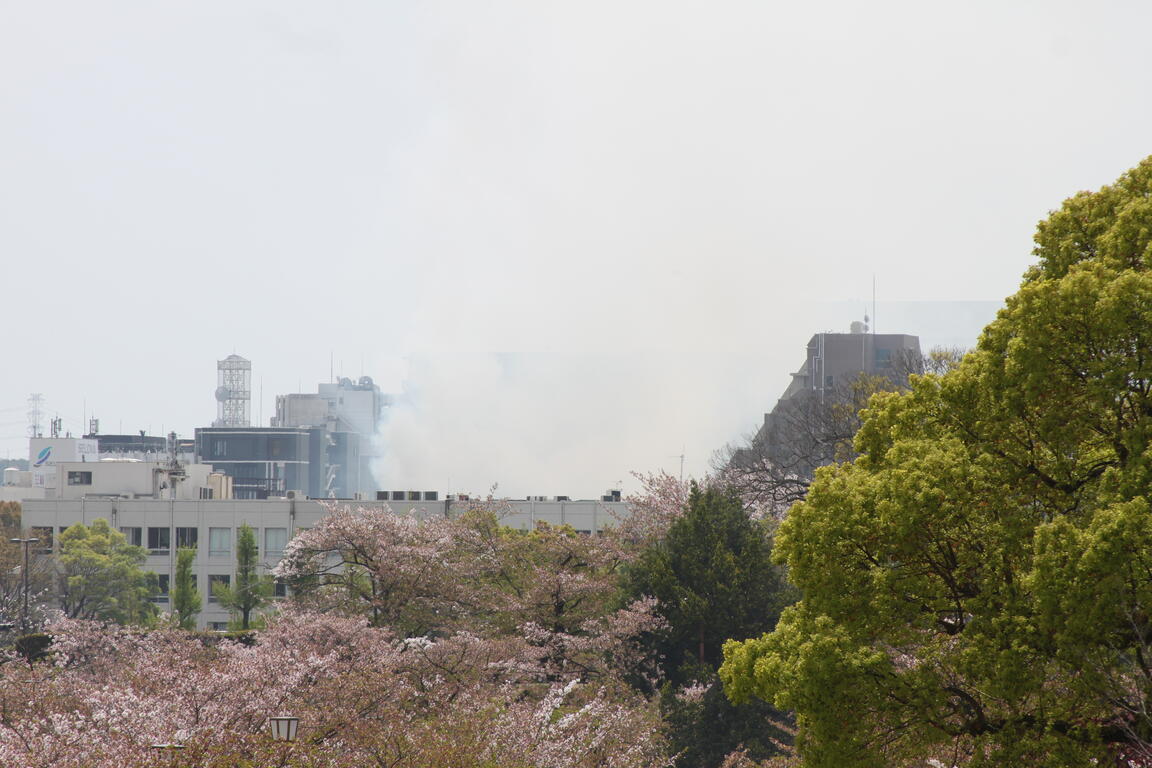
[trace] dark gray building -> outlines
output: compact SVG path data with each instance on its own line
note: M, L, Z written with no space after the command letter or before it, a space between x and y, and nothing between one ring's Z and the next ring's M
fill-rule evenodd
M879 376L890 380L892 387L904 386L910 374L921 372L923 364L918 336L903 334L871 334L864 331L863 323L854 323L851 333L817 333L807 343L805 361L792 376L792 380L747 446L733 452L727 464L727 472L734 483L770 502L785 506L803 497L808 483L817 467L851 457L851 439L858 425L858 412L869 392L882 387L864 380L863 376Z
M196 453L199 463L210 464L215 471L232 476L234 496L239 499L260 499L283 496L289 491L296 491L311 497L326 497L325 484L328 473L328 443L324 428L230 427L210 427L195 429Z

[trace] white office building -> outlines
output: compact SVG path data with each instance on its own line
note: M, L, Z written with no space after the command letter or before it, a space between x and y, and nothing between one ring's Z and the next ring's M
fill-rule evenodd
M289 540L300 530L314 527L331 509L329 502L304 498L231 499L227 479L199 464L173 468L161 463L100 461L96 462L63 462L57 466L64 483L53 498L24 500L23 524L42 540L45 551L51 551L60 532L76 523L90 524L101 517L127 537L129 543L148 549L145 568L157 574L161 592L155 599L162 611L169 610L168 592L175 575L176 549L186 546L196 546L195 570L204 605L198 619L199 628L226 629L230 616L211 595L214 582L230 583L234 577L237 528L246 524L255 531L259 547L261 568L266 572L278 563ZM502 524L528 531L539 521L567 525L588 534L599 532L627 514L627 504L618 500L576 500L538 497L504 502ZM443 499L433 492L387 493L389 500L352 502L365 507L387 506L400 513L420 516L458 516L473 507L472 502L458 497Z

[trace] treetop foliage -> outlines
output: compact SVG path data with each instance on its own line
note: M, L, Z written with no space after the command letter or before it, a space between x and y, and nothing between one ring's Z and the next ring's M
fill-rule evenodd
M871 400L854 443L859 459L819 470L806 500L793 508L778 534L777 555L804 596L768 636L726 645L722 675L733 698L758 696L798 712L804 765L902 766L932 757L949 765L1063 766L1102 763L1144 765L1152 756L1152 666L1152 517L1148 497L1152 464L1152 169L1151 158L1102 191L1074 196L1040 226L1036 237L1038 262L959 366L941 375L915 376L907 393L881 393Z
M123 534L111 528L106 520L98 517L90 526L77 523L62 531L59 537L58 565L60 572L60 604L65 615L71 618L103 619L126 623L149 623L158 613L148 599L156 591L155 576L142 570L147 551L141 547L128 544Z

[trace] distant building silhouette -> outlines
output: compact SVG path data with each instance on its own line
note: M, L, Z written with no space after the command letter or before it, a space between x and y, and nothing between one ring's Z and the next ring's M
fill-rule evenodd
M858 411L872 391L906 385L908 375L922 370L922 356L918 336L903 334L871 334L857 321L849 333L816 333L807 344L805 361L792 376L792 380L749 444L731 452L724 470L731 482L751 497L783 507L802 499L817 467L850 457L850 441L858 426ZM883 377L886 381L870 380L866 377Z

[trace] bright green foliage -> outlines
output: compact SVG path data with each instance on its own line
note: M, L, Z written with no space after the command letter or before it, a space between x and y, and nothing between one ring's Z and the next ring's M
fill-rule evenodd
M173 617L179 627L185 629L195 629L195 616L202 608L202 598L197 586L193 565L197 551L195 547L178 549L175 577L170 596L171 600Z
M272 593L272 582L270 578L259 574L259 553L255 533L249 525L243 524L238 528L236 545L237 559L237 566L232 585L226 586L217 584L213 593L222 605L230 610L239 619L237 629L248 630L252 622L252 614L267 602Z
M799 744L806 766L902 766L933 756L948 765L1052 766L1106 764L1146 748L1152 739L1152 515L1148 498L1152 459L1152 164L1151 158L1109 188L1075 196L1040 226L1036 239L1039 261L963 363L945 375L919 377L908 393L874 397L856 439L859 460L821 470L806 501L792 509L777 538L777 553L805 600L786 610L776 630L761 639L727 644L721 674L733 699L761 697L799 713Z
M150 623L156 615L156 608L147 600L155 591L155 577L139 568L147 556L143 548L127 544L125 536L111 528L105 519L97 519L89 526L78 523L66 529L59 536L60 601L63 612L71 618L104 619L127 624Z

